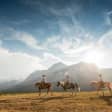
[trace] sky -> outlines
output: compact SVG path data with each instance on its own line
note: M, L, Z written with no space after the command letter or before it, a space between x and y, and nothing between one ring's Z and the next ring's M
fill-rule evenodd
M3 80L17 79L18 80L26 78L29 74L36 70L46 69L55 63L60 62L64 63L68 65L74 64L78 63L82 61L89 63L95 63L98 67L103 68L112 68L112 8L111 3L112 5L112 0L0 0L0 79Z

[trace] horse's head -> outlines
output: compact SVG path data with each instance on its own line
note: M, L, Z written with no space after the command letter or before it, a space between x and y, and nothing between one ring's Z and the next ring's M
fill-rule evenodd
M60 86L60 82L58 80L57 85L58 88Z

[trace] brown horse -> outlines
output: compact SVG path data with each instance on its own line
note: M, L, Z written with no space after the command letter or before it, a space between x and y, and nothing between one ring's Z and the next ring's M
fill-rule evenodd
M107 88L108 88L108 91L109 89L111 96L112 94L112 83L111 82L97 81L91 81L90 85L95 87L97 91L97 94L99 94L99 91L104 89ZM103 97L104 95L104 90L103 92Z
M80 88L78 84L77 83L73 83L71 82L67 84L63 81L58 81L57 83L57 87L61 86L64 90L65 92L67 89L71 89L72 91L72 96L73 94L74 89L75 90L75 94L76 96L76 92L80 92Z
M41 90L43 89L47 89L47 95L51 89L52 85L52 84L48 82L46 83L38 82L34 84L36 85L34 86L38 87L39 93L39 97L41 94Z

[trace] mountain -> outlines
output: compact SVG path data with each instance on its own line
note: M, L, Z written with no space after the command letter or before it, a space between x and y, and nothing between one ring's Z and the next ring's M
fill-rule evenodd
M107 81L112 81L112 68L103 68L105 69L101 69L101 74L103 75L103 79L105 79Z
M59 70L60 70L67 67L68 66L60 62L58 63L57 63L51 66L48 70L54 71Z
M0 90L11 88L11 87L16 85L20 83L20 81L16 80L13 80L9 81L1 81L0 84Z
M80 63L69 66L66 65L62 63L57 63L53 65L49 68L47 69L49 70L44 70L36 71L31 74L21 83L17 85L12 87L12 88L6 90L6 91L17 92L24 92L37 91L37 88L34 87L35 82L40 81L43 74L47 75L47 79L48 81L53 83L53 86L54 90L58 90L60 89L56 87L56 82L60 80L63 80L65 76L66 71L67 72L71 78L72 83L73 82L76 82L80 84L81 90L91 90L91 87L89 85L91 80L97 80L97 79L99 72L99 68L94 64L90 64L82 62L80 62Z

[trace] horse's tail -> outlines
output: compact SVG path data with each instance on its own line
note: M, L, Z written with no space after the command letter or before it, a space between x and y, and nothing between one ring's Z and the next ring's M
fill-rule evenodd
M80 87L78 87L78 92L80 92Z

